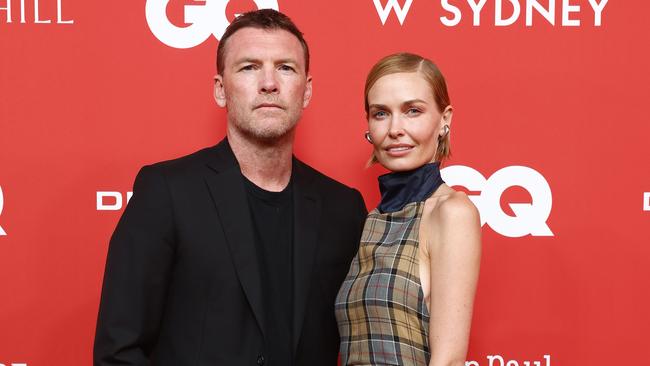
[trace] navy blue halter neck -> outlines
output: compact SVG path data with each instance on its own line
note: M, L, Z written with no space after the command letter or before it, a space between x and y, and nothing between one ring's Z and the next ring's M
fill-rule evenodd
M440 162L436 162L426 164L416 169L409 171L388 173L378 177L381 200L378 208L381 213L389 213L398 211L404 208L408 203L423 201L427 198L444 182L441 177L439 168Z

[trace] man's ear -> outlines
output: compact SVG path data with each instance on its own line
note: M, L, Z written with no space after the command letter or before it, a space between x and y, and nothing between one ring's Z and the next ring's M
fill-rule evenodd
M307 107L311 99L312 95L312 76L308 74L307 78L304 95L303 96L303 108Z
M223 78L221 75L217 74L214 79L215 80L214 89L214 98L217 104L218 105L223 108L226 107L226 100L224 86L223 82Z

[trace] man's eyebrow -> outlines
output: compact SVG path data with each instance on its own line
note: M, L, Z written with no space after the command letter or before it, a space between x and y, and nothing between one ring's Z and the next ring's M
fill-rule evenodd
M237 65L244 63L261 63L262 61L258 59L247 57L246 58L242 58L236 61L234 64Z
M249 57L245 57L235 61L235 64L250 63L254 63L256 64L263 63L263 61L259 59ZM284 59L277 60L273 63L278 64L287 63L296 64L297 66L297 61L291 58L286 58Z
M289 63L297 65L297 61L293 59L289 58L285 58L287 59L281 59L275 62L276 64Z

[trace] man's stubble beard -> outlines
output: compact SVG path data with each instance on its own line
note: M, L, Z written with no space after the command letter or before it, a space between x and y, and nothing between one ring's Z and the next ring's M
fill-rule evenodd
M275 145L293 137L300 116L297 116L294 121L288 120L283 121L279 126L260 126L258 122L246 118L242 120L238 120L237 118L229 118L228 122L237 133L246 139L262 145Z

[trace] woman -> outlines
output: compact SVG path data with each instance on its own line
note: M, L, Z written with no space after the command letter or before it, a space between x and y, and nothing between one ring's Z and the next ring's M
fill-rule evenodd
M341 365L399 365L464 366L470 330L473 304L480 262L480 221L478 212L466 195L447 186L440 177L439 164L449 156L449 136L452 112L445 81L439 70L432 62L417 55L402 53L383 58L370 71L365 84L365 107L368 123L366 138L374 148L371 162L377 162L392 172L378 178L382 197L379 206L368 214L358 252L336 299L336 313L341 341Z

